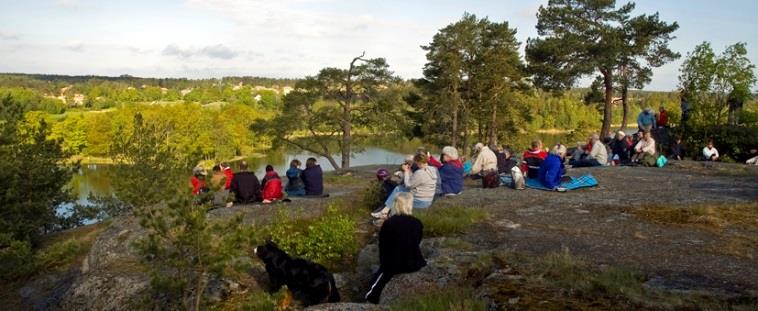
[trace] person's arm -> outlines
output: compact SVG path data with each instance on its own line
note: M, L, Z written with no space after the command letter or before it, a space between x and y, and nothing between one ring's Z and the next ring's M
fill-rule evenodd
M702 151L702 154L705 159L709 159L710 155L709 151L707 147L704 147Z
M482 171L483 160L484 156L480 153L476 158L476 159L472 167L471 174L473 175L477 174L481 171Z
M263 190L259 181L256 176L253 180L254 186L257 190L256 192L255 190L255 201L258 202L262 201L262 192Z
M405 170L403 175L404 181L404 186L409 189L413 188L414 187L413 182L415 182L414 178L410 175L414 175L417 173L411 173L411 171L409 170Z
M598 156L601 151L600 149L601 146L598 146L598 143L593 143L592 148L590 152L589 157L593 159L597 159ZM603 146L602 146L603 149L605 147Z
M643 151L649 154L654 155L656 151L655 146L655 141L650 141L652 142L647 142L645 148L644 147Z
M442 163L435 158L433 157L435 156L430 156L429 159L429 164L435 167L440 168L442 167Z

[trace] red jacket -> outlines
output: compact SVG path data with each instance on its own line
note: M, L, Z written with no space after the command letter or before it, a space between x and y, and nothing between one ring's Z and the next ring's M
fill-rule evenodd
M191 179L191 185L193 190L192 191L193 195L197 195L200 193L202 189L206 187L205 181L200 179L196 176L192 176Z
M656 122L658 127L663 127L667 126L668 120L667 111L664 110L659 113L657 120L657 122Z
M530 165L531 167L532 177L529 178L536 178L536 174L542 162L547 157L548 153L543 150L531 151L525 151L522 157L522 161L520 166L521 172L528 176L530 171Z
M281 180L277 173L272 171L273 172L267 172L264 178L263 182L262 199L271 201L283 199L283 189Z
M223 170L223 173L226 179L225 180L225 189L228 190L231 188L231 184L234 174L231 168L229 167L228 167Z

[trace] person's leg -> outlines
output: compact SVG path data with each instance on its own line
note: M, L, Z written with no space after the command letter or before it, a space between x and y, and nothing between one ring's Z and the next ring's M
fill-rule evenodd
M378 304L380 300L380 296L383 289L393 276L393 274L384 272L381 266L377 271L372 278L371 284L369 290L364 297L367 301L374 304Z
M510 187L512 188L513 186L513 179L511 175L507 174L500 174L500 180L501 186Z
M413 208L418 209L424 209L430 207L433 201L425 201L419 200L414 198L413 203Z
M379 211L371 213L372 217L379 218L384 217L388 215L394 205L395 200L398 194L402 192L409 192L409 190L403 186L396 186L388 197L384 204L384 207Z

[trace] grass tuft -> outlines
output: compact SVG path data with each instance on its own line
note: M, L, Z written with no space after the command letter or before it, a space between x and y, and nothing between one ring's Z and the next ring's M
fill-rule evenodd
M487 310L487 304L479 298L475 296L473 289L467 288L448 288L421 296L409 297L393 304L390 309L394 311L444 311L448 310L453 311L480 311Z
M456 206L448 207L433 207L426 210L415 212L414 216L421 220L424 226L424 233L425 237L437 237L463 233L473 224L488 218L487 212L481 208L477 208Z

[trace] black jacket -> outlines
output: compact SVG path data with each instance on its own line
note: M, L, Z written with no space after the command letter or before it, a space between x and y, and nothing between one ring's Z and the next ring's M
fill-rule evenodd
M506 158L506 154L501 152L496 152L497 161L498 173L503 174L509 174L511 173L511 169L518 164L516 161L511 158Z
M251 203L261 201L261 186L259 181L253 172L243 171L234 174L230 188L231 192L235 193L235 202L244 204L245 203Z
M421 222L413 216L403 215L395 215L386 220L381 227L379 235L379 252L381 269L389 273L408 273L417 271L427 264L421 253L419 245L422 239L423 233L423 226Z
M611 153L612 153L611 157L614 155L619 155L619 161L624 164L629 162L630 158L630 153L628 145L625 139L620 140L614 139L611 145Z
M323 195L323 173L319 165L311 167L307 167L301 174L301 178L305 186L306 195Z

